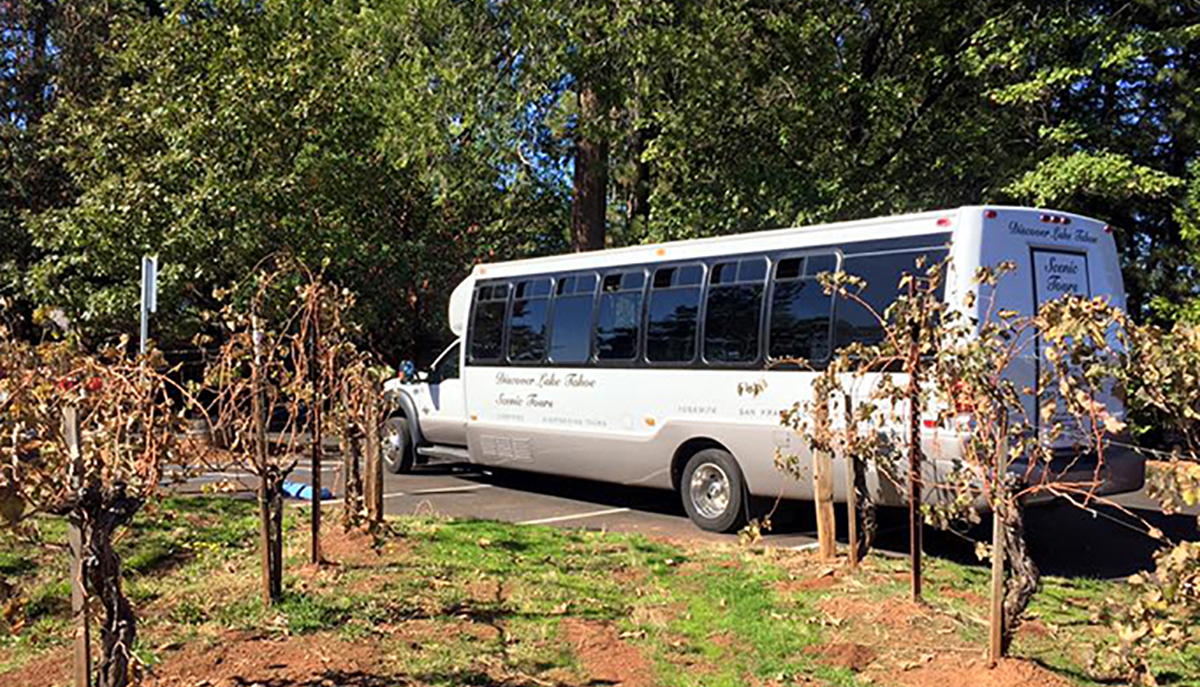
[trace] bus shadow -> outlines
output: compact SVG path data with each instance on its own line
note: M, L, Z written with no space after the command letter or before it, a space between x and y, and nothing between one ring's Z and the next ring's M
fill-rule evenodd
M1162 531L1166 539L1172 541L1200 541L1200 529L1195 516L1171 515L1148 509L1130 509L1130 515L1110 506L1098 506L1088 511L1063 502L1028 509L1025 514L1025 535L1030 554L1043 575L1105 579L1121 578L1155 567L1154 556L1165 544L1147 535L1140 519ZM990 520L969 529L951 532L926 527L924 531L924 552L962 564L985 566L975 555L975 541L991 541ZM908 510L890 508L880 510L877 547L898 554L908 554Z
M1130 509L1131 516L1109 506L1099 506L1089 511L1067 504L1050 504L1027 509L1025 519L1026 536L1030 552L1042 574L1068 577L1119 578L1154 567L1154 555L1163 545L1145 534L1138 517L1160 530L1169 541L1200 541L1196 515L1167 515L1150 509ZM602 508L627 508L634 511L687 519L677 495L669 491L507 470L446 465L431 468L470 481L593 504ZM967 565L987 565L975 556L975 542L990 541L990 524L986 522L971 528L952 532L924 527L924 553ZM802 535L815 537L815 516L811 502L754 499L754 512L760 516L771 513L771 529L765 533L765 543L770 544L772 538ZM878 508L875 548L893 555L908 555L908 511L903 508ZM845 542L846 514L843 505L836 506L837 526L841 541Z

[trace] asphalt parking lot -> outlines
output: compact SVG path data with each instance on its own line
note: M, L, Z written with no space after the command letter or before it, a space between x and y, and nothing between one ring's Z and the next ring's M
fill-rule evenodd
M514 523L641 533L651 537L737 543L737 535L703 532L690 523L675 493L517 472L486 470L470 465L436 465L419 467L410 475L385 474L384 497L387 514L433 514L451 517L492 519ZM1171 539L1200 540L1196 514L1165 516L1145 494L1137 493L1116 498L1121 507L1099 506L1086 509L1064 504L1033 507L1026 512L1026 533L1032 555L1044 574L1118 578L1152 566L1157 543L1139 531L1141 518L1164 532ZM783 502L777 511L773 530L765 535L760 545L806 549L816 543L812 503ZM962 532L940 532L927 527L924 546L928 553L965 562L974 562L974 539L986 539L990 528L980 527ZM899 555L907 553L907 510L880 509L877 549ZM211 473L188 481L192 489L206 482L234 481L252 489L254 479L242 471ZM330 460L323 474L322 484L340 493L339 461ZM310 471L301 465L292 478L300 483L308 481ZM839 507L839 532L845 532L843 512ZM761 511L774 505L767 501L756 505ZM293 500L298 507L308 502Z

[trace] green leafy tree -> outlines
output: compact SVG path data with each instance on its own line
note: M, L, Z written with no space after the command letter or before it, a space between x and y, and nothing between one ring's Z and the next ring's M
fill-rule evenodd
M967 57L970 71L982 82L979 97L988 100L1003 125L997 147L1020 151L1020 163L998 175L991 197L1072 210L1111 222L1122 254L1130 314L1173 319L1194 294L1195 283L1184 268L1194 257L1182 248L1194 241L1196 168L1200 123L1197 95L1200 88L1200 13L1192 3L1162 1L1017 3L987 19L973 38ZM1185 189L1193 188L1190 203Z
M213 291L245 275L265 256L284 250L362 295L355 316L372 346L395 354L441 330L447 295L476 255L506 253L540 227L489 222L498 215L517 224L521 201L497 190L459 205L469 194L438 186L438 172L451 184L453 163L434 169L407 167L385 152L387 142L419 140L421 131L387 128L374 99L379 53L364 54L355 39L357 3L273 2L255 5L231 1L172 4L163 20L124 24L117 30L100 94L93 102L63 101L50 119L58 142L53 152L80 191L73 205L36 214L28 225L43 256L31 273L31 287L39 302L63 308L79 329L94 341L113 331L132 331L137 313L137 259L144 252L160 255L160 306L155 333L167 346L186 341L205 326L199 314L214 307ZM497 171L471 188L497 181Z

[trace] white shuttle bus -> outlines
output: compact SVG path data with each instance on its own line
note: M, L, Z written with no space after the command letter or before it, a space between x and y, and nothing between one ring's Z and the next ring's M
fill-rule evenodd
M965 207L951 210L480 265L454 290L449 307L450 328L459 338L417 380L394 380L387 387L400 409L385 425L387 466L400 473L429 457L458 459L477 464L677 491L696 526L727 532L745 523L751 496L812 499L812 481L787 478L773 464L777 448L805 458L806 451L780 423L780 412L810 397L814 371L775 366L776 359L802 358L818 369L835 351L853 341L875 342L883 334L877 322L859 304L826 296L815 275L839 269L866 279L865 299L880 313L896 295L899 278L923 256L928 263L953 258L943 297L960 305L978 267L1014 261L1018 272L1002 279L995 295L999 307L1030 315L1040 302L1067 293L1106 297L1122 308L1125 296L1114 238L1105 223L1072 214L1018 207ZM1144 466L1140 456L1107 450L1102 493L1136 491L1143 484ZM933 427L922 436L932 480L952 449ZM872 473L868 479L878 503L902 505L902 489ZM1094 482L1095 458L1064 454L1064 464L1084 482ZM845 498L844 461L835 458L836 498ZM766 381L758 396L739 394L739 386ZM1123 416L1118 400L1109 398L1110 409ZM1035 380L1034 361L1026 372Z

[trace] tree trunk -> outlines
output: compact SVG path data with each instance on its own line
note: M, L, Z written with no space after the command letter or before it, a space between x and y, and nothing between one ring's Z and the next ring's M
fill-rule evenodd
M649 220L650 173L648 164L642 158L652 134L646 128L636 128L630 136L630 153L633 164L632 176L629 183L626 213L626 233L631 234L635 231L644 232Z
M603 139L598 140L591 128L603 114L598 96L591 87L584 85L579 92L579 126L575 148L572 218L572 246L575 251L586 251L603 249L605 245L606 223L606 201L608 174L608 143Z
M283 495L281 487L286 475L276 470L272 477L272 482L270 492L271 522L271 542L270 595L272 600L277 602L282 599L283 543L283 518L284 506Z

